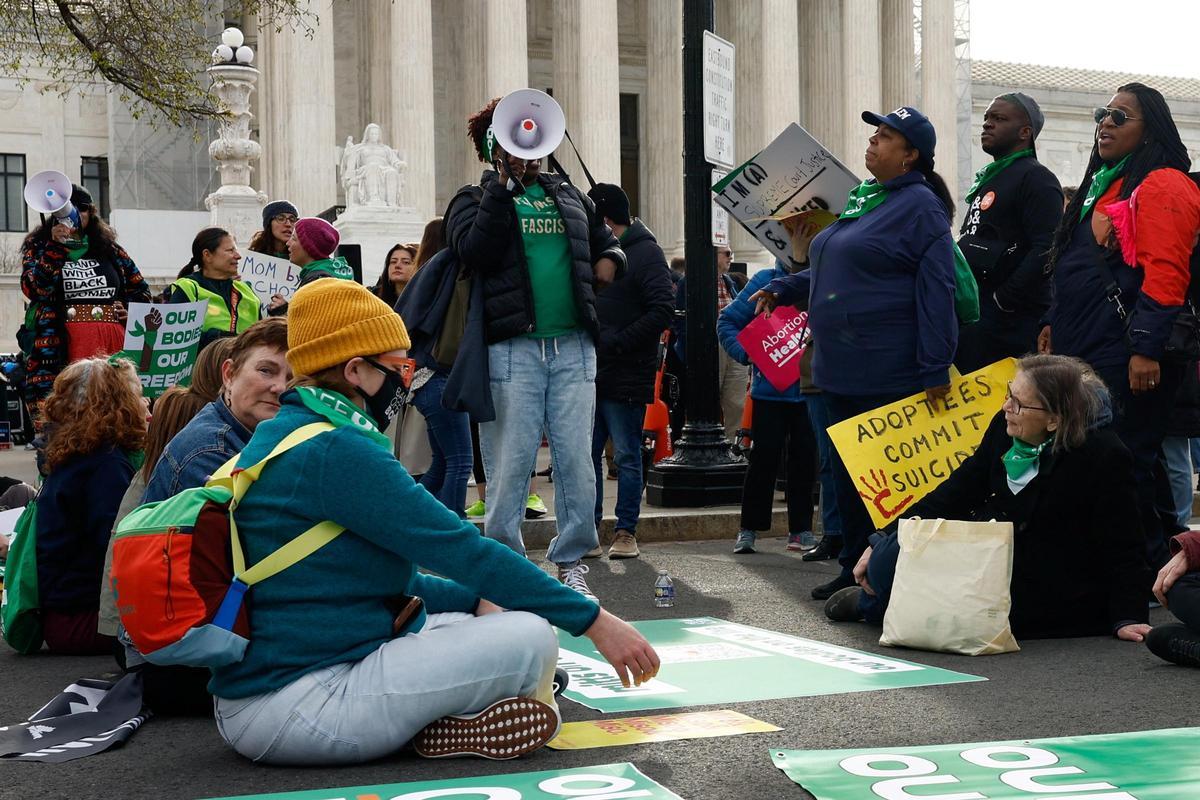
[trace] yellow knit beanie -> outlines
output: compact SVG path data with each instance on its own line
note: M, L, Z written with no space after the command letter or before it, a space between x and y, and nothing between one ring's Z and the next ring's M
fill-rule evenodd
M387 304L354 280L319 279L297 290L288 307L288 361L295 375L311 375L356 357L367 356L410 347L410 340L402 319Z

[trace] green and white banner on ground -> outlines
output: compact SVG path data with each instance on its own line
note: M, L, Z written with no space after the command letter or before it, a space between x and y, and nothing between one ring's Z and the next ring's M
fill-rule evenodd
M559 631L560 651L558 665L569 673L570 681L564 696L578 703L606 713L719 704L978 681L987 679L707 617L684 619L640 621L632 624L653 644L663 663L657 678L637 687L623 688L613 669L587 641Z
M144 397L156 398L173 385L189 385L197 353L200 336L208 304L205 300L193 303L173 304L130 303L122 356L133 362L141 379Z
M570 800L633 798L648 800L682 800L677 795L646 776L630 763L618 763L583 768L434 781L373 785L220 798L211 800L428 800L433 797L442 800Z
M1113 800L1179 800L1200 794L1200 727L1141 732L1003 742L849 750L772 751L773 763L818 800L843 800L847 798L919 798L923 800Z

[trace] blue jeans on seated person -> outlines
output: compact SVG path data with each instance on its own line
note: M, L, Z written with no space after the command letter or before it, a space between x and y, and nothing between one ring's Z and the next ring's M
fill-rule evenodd
M501 699L516 696L531 697L554 706L552 683L558 654L557 638L548 622L529 612L513 611L476 616L463 613L430 614L422 631L389 641L361 660L318 669L273 692L242 699L216 698L215 715L221 737L243 756L261 763L296 765L330 765L360 763L396 752L425 726L446 715L474 713Z
M488 346L490 385L497 419L480 424L480 441L488 482L485 535L524 555L525 549L521 532L529 484L544 431L549 441L554 482L557 535L550 544L546 558L556 564L573 564L598 544L594 514L596 483L590 448L592 428L586 423L594 419L595 403L596 353L589 333L579 330L549 339L517 337Z
M873 549L868 561L867 581L876 595L871 595L864 591L860 594L859 609L867 623L881 626L890 598L898 557L900 551L897 533L887 536L877 533L870 536L870 544Z
M432 455L431 465L421 478L419 482L445 506L460 517L465 518L466 492L473 465L473 454L469 416L466 412L447 410L441 402L448 377L439 373L434 375L414 393L413 404L425 418Z
M598 398L596 402L596 410L592 444L592 451L596 480L595 520L598 527L602 518L605 475L602 459L606 442L611 436L617 473L616 529L635 533L639 517L643 486L641 444L646 405Z

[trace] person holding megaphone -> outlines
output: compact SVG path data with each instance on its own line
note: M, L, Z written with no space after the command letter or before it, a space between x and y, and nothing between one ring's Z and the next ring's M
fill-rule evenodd
M33 334L33 345L27 353L26 399L35 417L35 426L41 430L40 405L51 392L55 378L70 363L95 356L115 354L123 349L128 302L150 302L150 290L134 262L116 240L116 233L104 222L86 189L70 183L64 174L48 170L33 176L25 189L26 202L43 216L41 224L24 239L21 288L30 303L26 324Z
M485 169L478 184L461 190L449 204L446 222L448 245L463 265L482 283L483 311L494 419L480 423L481 446L488 482L485 534L524 554L521 532L529 483L544 430L549 441L554 471L557 535L546 556L558 567L559 580L587 596L592 596L584 578L587 568L580 559L599 544L593 515L596 489L590 450L595 401L597 318L595 292L624 269L625 257L615 236L595 211L591 200L560 173L542 173L540 159L550 155L565 135L565 117L555 100L540 91L523 89L495 99L468 120L468 134Z

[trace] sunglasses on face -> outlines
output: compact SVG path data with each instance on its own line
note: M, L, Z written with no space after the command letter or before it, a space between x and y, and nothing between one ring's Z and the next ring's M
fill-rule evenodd
M1110 117L1114 126L1119 127L1123 126L1128 121L1137 121L1143 119L1130 116L1127 113L1120 109L1104 107L1099 107L1094 110L1093 116L1096 124L1101 124L1105 117Z
M370 357L363 357L363 360L380 371L391 372L399 376L406 390L410 386L416 367L414 359L388 356L380 356L378 360Z

